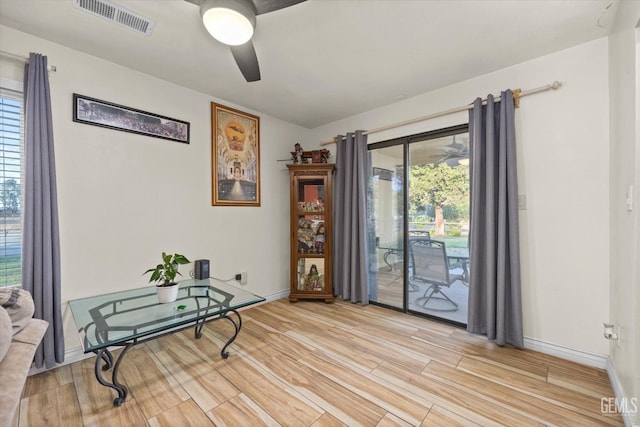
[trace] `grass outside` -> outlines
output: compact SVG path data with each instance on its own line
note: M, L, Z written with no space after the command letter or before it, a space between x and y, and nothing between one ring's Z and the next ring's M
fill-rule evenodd
M20 255L10 255L8 256L0 256L0 287L16 285L21 285L22 281L21 272L22 268ZM21 217L19 213L15 214L11 214L3 213L0 217L0 233L4 233L4 244L8 241L16 238L20 239L20 233L22 229ZM12 236L7 238L7 235Z
M9 256L7 257L0 257L0 287L15 285L20 285L22 281L21 274L21 260L20 256Z
M468 236L433 236L432 234L431 239L444 242L447 248L468 248ZM401 243L385 242L381 242L380 247L384 249L393 248L399 248L403 245Z
M445 224L445 230L447 235L443 236L434 236L434 230L433 223L423 223L409 222L409 230L425 230L430 232L431 239L445 242L446 247L455 248L468 248L468 224L464 223L450 223ZM457 232L458 235L454 235L454 231Z
M468 236L456 236L452 237L446 236L440 237L433 237L431 239L445 242L446 247L453 248L468 248Z

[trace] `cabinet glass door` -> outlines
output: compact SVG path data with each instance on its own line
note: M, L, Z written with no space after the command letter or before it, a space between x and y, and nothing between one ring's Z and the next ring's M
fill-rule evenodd
M323 292L326 291L324 277L325 279L325 264L324 259L304 258L299 258L298 263L297 276L298 290L303 291L317 292L319 291Z
M297 250L298 254L315 254L322 255L325 251L325 236L326 230L324 218L324 181L321 179L314 179L310 180L300 180L298 185L297 210L298 214L297 229Z

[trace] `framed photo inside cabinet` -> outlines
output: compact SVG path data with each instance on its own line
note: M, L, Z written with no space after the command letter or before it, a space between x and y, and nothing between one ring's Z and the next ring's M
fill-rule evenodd
M211 106L212 120L212 206L260 206L260 117L212 102Z

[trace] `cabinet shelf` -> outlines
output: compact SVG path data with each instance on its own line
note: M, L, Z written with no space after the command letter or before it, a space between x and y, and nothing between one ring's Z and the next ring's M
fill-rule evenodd
M320 216L321 215L325 215L326 210L324 211L320 211L302 210L298 210L297 212L299 216L303 216L316 215Z
M288 168L290 173L290 216L291 238L290 246L291 254L290 263L291 273L289 301L296 302L300 299L320 299L328 303L333 302L332 269L332 178L335 165L331 164L289 164Z

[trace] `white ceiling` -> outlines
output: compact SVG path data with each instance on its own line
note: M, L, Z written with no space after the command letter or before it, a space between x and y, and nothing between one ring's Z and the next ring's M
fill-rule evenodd
M228 49L210 37L201 23L198 7L183 0L113 0L118 4L157 22L153 34L147 37L105 21L72 7L72 0L0 0L0 23L230 102L309 128L314 127L369 110L607 35L615 17L619 0L310 0L286 9L259 16L253 40L260 64L262 81L245 83Z

